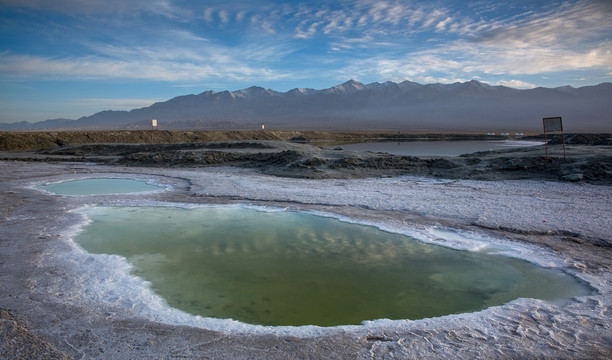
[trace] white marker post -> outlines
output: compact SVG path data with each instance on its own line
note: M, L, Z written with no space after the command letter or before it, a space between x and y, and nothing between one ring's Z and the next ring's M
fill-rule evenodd
M158 129L158 124L156 119L152 119L152 129L154 130Z
M564 160L566 160L566 150L565 146L563 129L562 122L562 117L548 117L543 119L543 123L545 142L545 158L547 162L549 161L548 154L547 138L546 136L547 132L556 131L561 131L561 135L562 141L563 146Z

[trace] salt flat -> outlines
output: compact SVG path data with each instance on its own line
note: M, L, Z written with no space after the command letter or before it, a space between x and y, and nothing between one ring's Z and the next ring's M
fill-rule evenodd
M0 299L2 314L0 343L3 358L22 354L50 358L195 358L212 357L284 359L299 358L521 358L606 358L612 351L611 319L612 263L610 255L612 200L611 186L537 180L507 180L499 181L453 180L406 176L347 179L294 179L263 174L259 170L231 167L179 168L124 167L75 163L28 163L16 161L0 163L1 224ZM70 239L84 219L71 209L96 204L134 204L194 206L214 203L288 208L312 211L412 235L421 240L474 251L486 247L570 273L587 282L597 291L562 305L531 299L522 299L474 313L419 320L377 320L358 326L331 327L267 327L248 325L229 320L198 318L169 308L158 298L152 295L138 278L127 276L128 264L117 257L93 256L78 249ZM63 197L46 194L32 188L42 182L102 176L146 179L171 186L170 190L144 195Z

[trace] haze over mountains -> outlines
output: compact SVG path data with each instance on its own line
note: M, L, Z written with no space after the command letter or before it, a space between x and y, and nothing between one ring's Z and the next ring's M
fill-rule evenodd
M160 129L261 129L262 124L267 129L320 129L430 131L537 132L542 130L542 117L562 116L566 132L604 132L612 130L612 83L604 83L594 86L575 88L568 86L556 88L539 88L522 90L501 86L491 86L474 80L465 83L423 85L409 81L364 84L352 80L324 90L298 89L281 92L254 86L243 90L218 92L207 91L197 95L181 96L146 107L127 111L104 111L75 120L55 119L34 123L24 122L0 125L0 130L109 129L151 129L151 119L157 119Z

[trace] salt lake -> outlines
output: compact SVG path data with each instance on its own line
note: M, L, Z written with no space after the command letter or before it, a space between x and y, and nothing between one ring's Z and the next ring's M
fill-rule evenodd
M590 294L591 288L562 272L540 267L520 259L476 251L462 251L421 242L404 235L382 231L375 227L343 222L336 219L302 212L226 206L188 208L172 207L96 207L81 210L91 221L74 240L88 252L102 254L116 254L126 258L134 266L133 273L151 283L152 290L165 299L169 305L195 315L218 318L228 318L258 325L311 325L328 326L355 324L376 319L418 319L479 310L525 297L554 301Z

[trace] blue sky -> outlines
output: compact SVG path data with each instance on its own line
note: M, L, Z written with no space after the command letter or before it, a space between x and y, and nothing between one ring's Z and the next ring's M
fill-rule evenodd
M450 83L475 79L491 85L504 85L517 88L595 85L612 79L612 0L578 0L561 1L531 0L475 1L443 0L387 0L271 1L113 0L0 0L0 122L35 121L61 117L74 119L106 109L123 110L142 107L177 96L211 90L236 90L255 85L280 91L301 88L323 89L354 79L363 83L407 80L423 83Z

